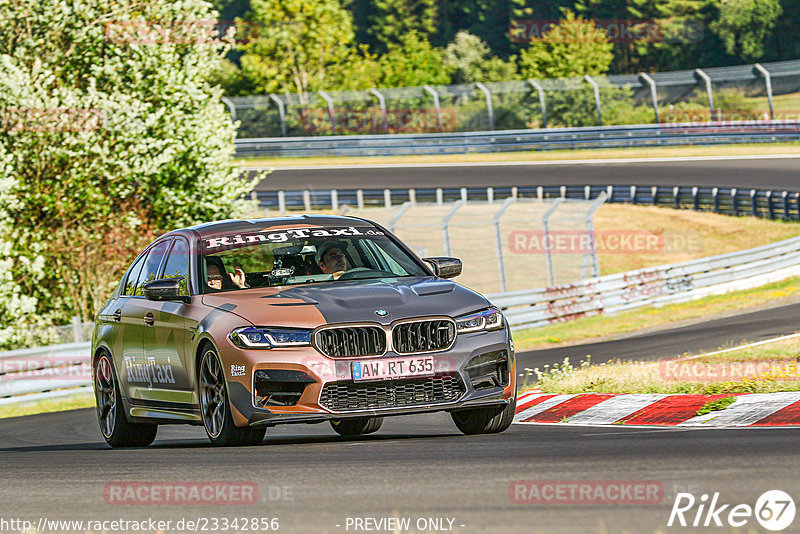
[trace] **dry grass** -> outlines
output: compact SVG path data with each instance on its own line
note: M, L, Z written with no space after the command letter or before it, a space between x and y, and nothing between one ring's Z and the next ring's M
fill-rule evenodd
M636 206L613 204L605 204L595 215L595 228L599 231L645 231L663 235L665 244L675 245L662 252L633 254L598 254L601 275L685 261L760 246L800 235L800 224L747 217L735 217L704 212L647 206Z
M497 162L530 161L549 161L585 159L683 157L712 156L764 155L779 154L798 154L800 150L800 143L771 143L769 144L746 144L711 146L679 147L658 147L636 148L535 151L433 155L388 156L384 157L373 156L355 157L351 156L292 158L253 158L240 160L242 167L330 165L382 164L397 163ZM790 109L800 109L799 105Z
M531 387L533 378L537 378L536 386L546 393L672 393L695 394L760 393L786 391L800 391L800 342L795 338L755 347L737 350L714 356L656 362L619 362L590 366L588 360L575 367L566 358L563 364L551 368L528 370L526 387Z
M514 333L514 342L518 350L545 348L599 338L611 338L632 332L658 327L662 327L678 322L703 318L728 312L772 304L800 297L800 278L796 277L752 289L734 292L723 295L712 296L685 303L668 305L660 307L644 307L613 316L597 316L580 318L566 323L560 323L538 328L521 330Z

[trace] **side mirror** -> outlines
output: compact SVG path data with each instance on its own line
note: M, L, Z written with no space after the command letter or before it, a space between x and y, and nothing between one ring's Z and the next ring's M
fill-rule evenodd
M181 285L184 280L181 276L180 278L169 278L149 281L142 286L143 292L146 299L154 301L180 301L188 303L192 300L190 297L185 295L181 295Z
M462 263L460 259L447 257L433 257L431 258L423 258L423 261L430 265L435 275L442 278L454 278L462 273Z

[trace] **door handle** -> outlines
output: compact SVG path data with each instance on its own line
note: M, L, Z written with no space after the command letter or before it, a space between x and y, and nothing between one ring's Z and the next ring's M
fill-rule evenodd
M119 323L121 320L121 309L117 309L113 314L113 318L115 322Z
M154 322L154 317L152 313L148 312L144 317L144 322L149 326L153 326Z

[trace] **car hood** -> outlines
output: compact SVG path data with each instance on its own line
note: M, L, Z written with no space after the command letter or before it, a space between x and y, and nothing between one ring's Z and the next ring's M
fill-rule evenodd
M446 315L454 317L482 309L490 305L484 296L451 281L428 277L340 281L279 288L253 289L203 295L202 302L206 305L234 313L259 326L290 326L306 328L314 328L323 324L349 322L371 322L385 324L404 318L434 315ZM379 310L385 311L387 315L377 314Z

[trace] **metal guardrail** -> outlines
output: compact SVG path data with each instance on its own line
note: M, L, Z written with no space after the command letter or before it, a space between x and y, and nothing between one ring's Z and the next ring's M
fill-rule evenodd
M506 152L510 151L691 145L800 141L800 121L752 121L756 124L744 123L730 124L711 122L699 124L642 125L468 132L462 133L376 135L355 135L312 137L237 139L235 143L237 157L302 157L325 156L377 156L423 154L457 154L471 152Z
M536 327L602 313L612 314L648 305L676 303L734 290L749 288L800 274L800 237L765 246L696 260L598 277L573 284L489 295L489 300L503 310L513 329Z
M747 189L685 186L596 185L592 186L535 186L513 187L401 189L296 191L261 191L253 193L253 199L258 201L260 206L269 210L276 209L281 213L293 210L329 209L346 211L351 208L379 207L390 208L406 203L435 203L438 207L447 202L498 202L511 198L596 200L604 193L607 197L606 202L657 206L704 211L736 216L747 215L763 218L800 221L800 192L781 190Z
M86 391L86 386L91 386L90 343L84 342L9 351L0 353L0 405L6 397L27 399L36 400L62 396L69 391L82 392Z

